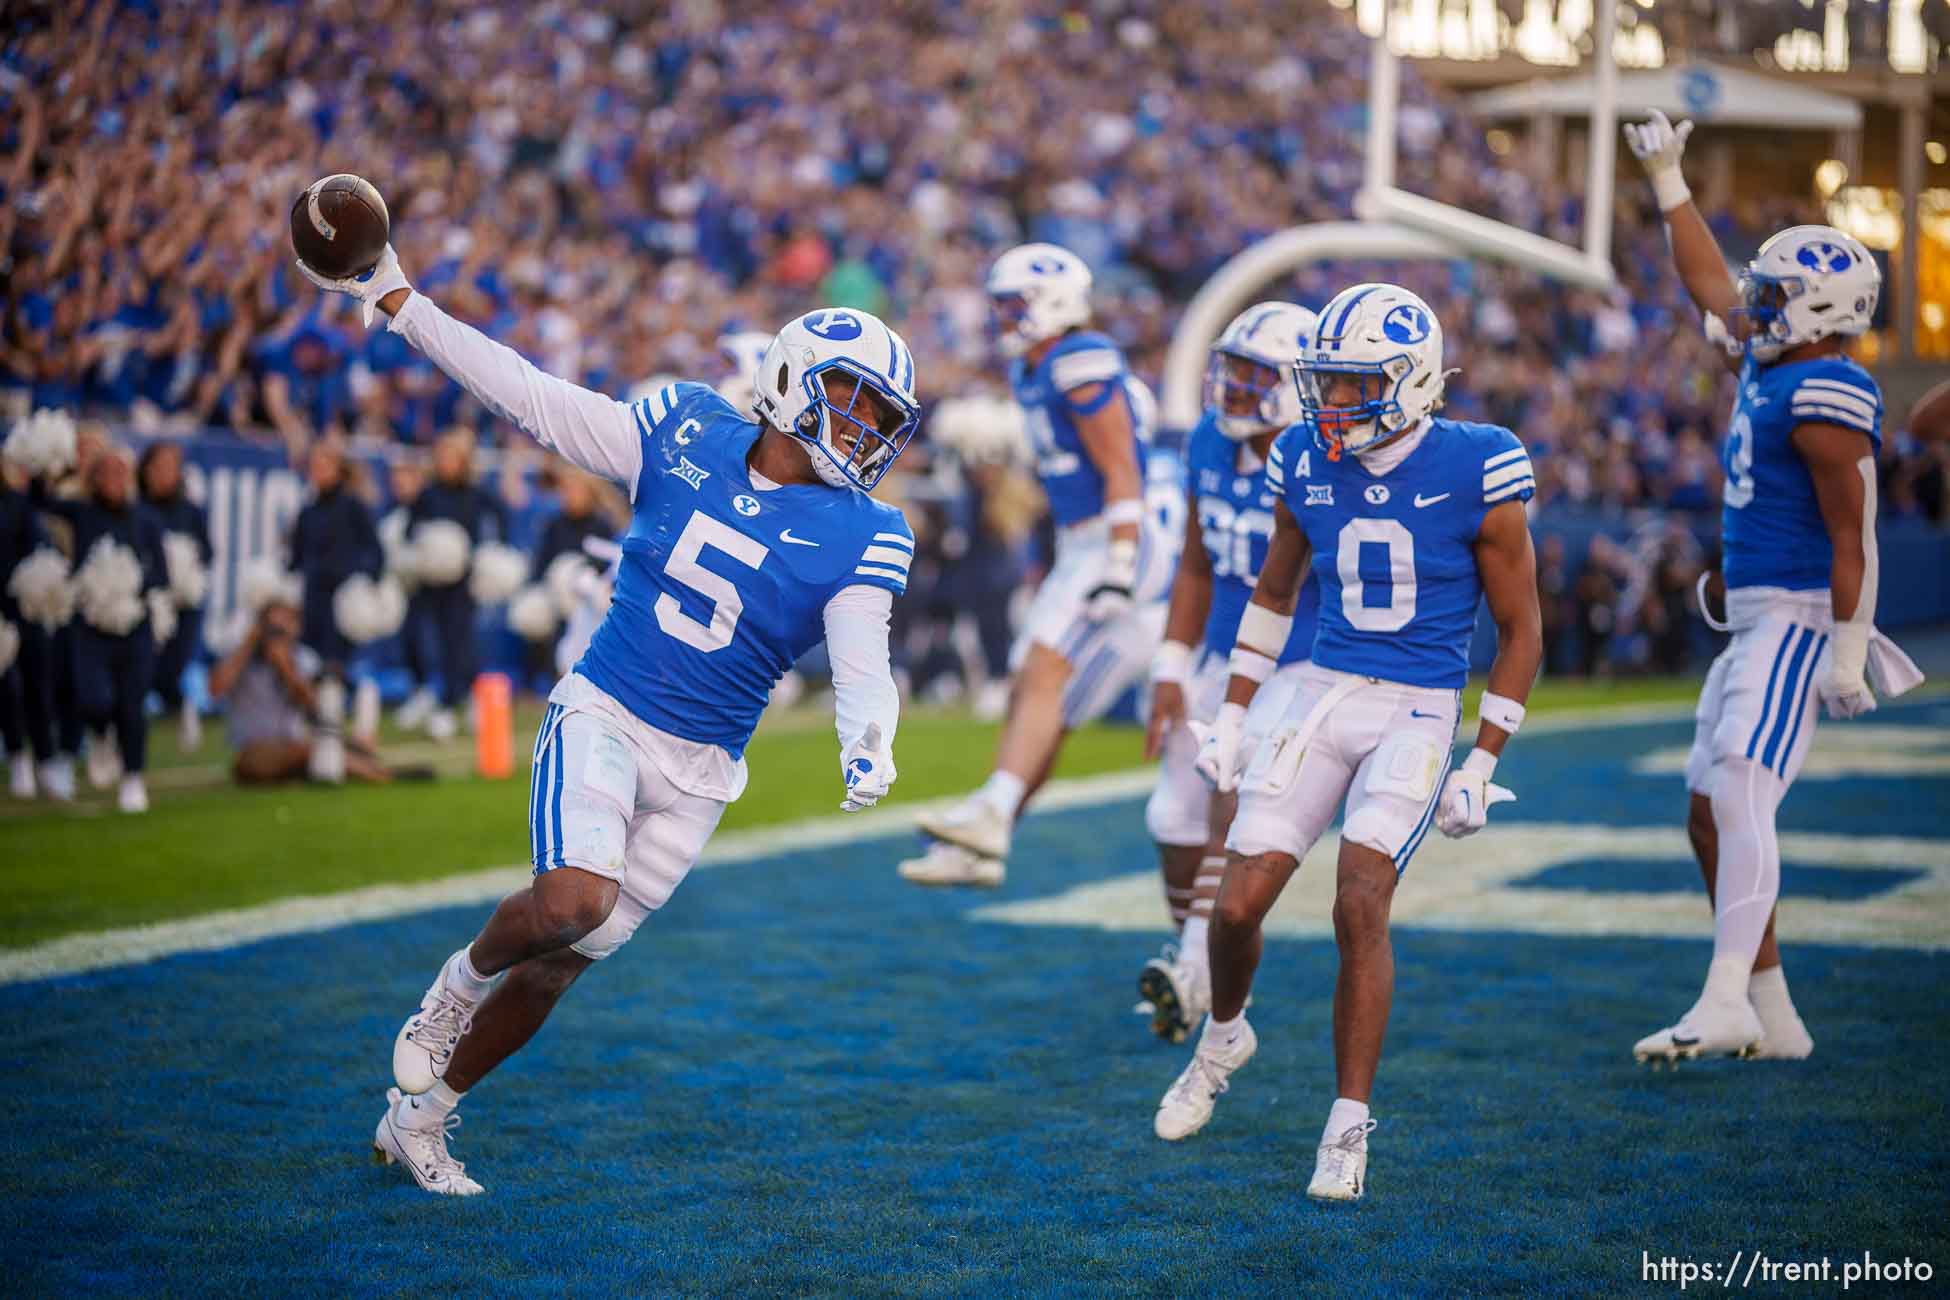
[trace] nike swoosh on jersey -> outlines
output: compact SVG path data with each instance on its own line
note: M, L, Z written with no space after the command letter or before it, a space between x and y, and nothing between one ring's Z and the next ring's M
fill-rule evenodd
M1414 496L1413 503L1416 508L1422 508L1436 504L1449 498L1453 493L1446 492L1436 496L1424 498L1419 492Z
M789 527L779 533L780 540L785 543L811 547L817 547L821 544L815 541L793 536Z

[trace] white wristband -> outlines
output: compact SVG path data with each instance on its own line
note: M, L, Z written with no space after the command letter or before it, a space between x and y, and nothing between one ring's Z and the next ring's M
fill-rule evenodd
M1670 212L1688 202L1693 196L1680 168L1676 165L1649 174L1655 193L1655 198L1662 213Z
M1259 651L1263 655L1278 656L1284 650L1291 631L1293 618L1291 614L1279 614L1260 604L1248 603L1240 619L1235 638L1235 645Z
M1498 760L1496 756L1479 747L1474 747L1461 766L1466 770L1479 774L1487 781L1494 773Z
M1518 732L1526 715L1525 706L1517 701L1485 690L1479 705L1479 721L1493 725L1513 736Z
M1190 645L1176 641L1166 641L1159 648L1154 658L1151 674L1154 683L1172 683L1182 687L1188 679L1194 651Z
M1243 677L1256 683L1263 683L1277 668L1277 661L1244 645L1236 645L1228 658L1229 674Z
M1132 497L1109 502L1101 514L1107 524L1113 527L1122 524L1138 524L1142 522L1143 514L1143 503L1140 498Z

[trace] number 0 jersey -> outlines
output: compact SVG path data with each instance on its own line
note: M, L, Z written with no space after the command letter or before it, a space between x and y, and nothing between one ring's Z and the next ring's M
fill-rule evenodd
M1233 649L1239 623L1264 563L1274 526L1275 492L1265 468L1246 444L1228 439L1218 430L1215 413L1208 410L1190 436L1186 451L1188 481L1196 508L1201 540L1211 568L1213 583L1211 603L1203 636L1203 649L1207 655L1226 656ZM1283 665L1307 660L1313 646L1319 603L1319 585L1310 574L1305 577L1295 607L1291 632L1277 662Z
M1372 474L1354 454L1334 461L1316 446L1309 425L1295 425L1280 435L1269 456L1266 478L1297 520L1312 548L1312 571L1321 586L1318 628L1311 658L1315 665L1413 686L1459 689L1466 684L1469 647L1482 590L1473 548L1487 511L1506 500L1527 501L1535 494L1530 458L1513 432L1501 427L1437 418L1408 457L1385 475Z
M865 584L903 593L915 545L901 512L856 490L796 484L761 490L751 480L745 459L762 432L707 385L681 382L658 391L634 406L643 448L630 528L624 540L613 601L576 670L648 724L683 739L716 745L740 758L778 680L800 656L824 639L824 607L844 587Z
M1883 404L1877 382L1851 359L1836 356L1759 366L1749 357L1740 372L1740 391L1721 455L1726 478L1723 501L1724 576L1728 588L1767 586L1796 590L1825 589L1831 581L1832 547L1808 469L1792 443L1794 428L1803 423L1830 423L1867 435L1871 456L1880 451Z

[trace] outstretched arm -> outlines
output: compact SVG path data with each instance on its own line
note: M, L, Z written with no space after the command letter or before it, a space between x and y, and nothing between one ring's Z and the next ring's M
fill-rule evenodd
M490 410L510 420L544 446L590 472L627 484L633 495L642 464L642 435L631 406L539 370L514 351L445 313L407 284L390 245L378 266L361 280L326 280L299 266L321 288L352 294L366 304L368 317L373 306L391 318L387 328L400 334Z
M1628 144L1648 173L1668 229L1676 268L1689 294L1700 310L1727 325L1732 310L1740 305L1738 290L1715 238L1694 202L1680 165L1692 122L1684 121L1676 129L1662 113L1654 109L1648 122L1625 125Z
M1103 517L1109 526L1109 544L1103 576L1089 595L1089 616L1102 622L1129 611L1136 580L1143 513L1143 480L1132 422L1132 411L1121 380L1112 379L1076 387L1066 393L1084 452L1103 478Z
M1809 470L1832 549L1830 589L1834 624L1828 668L1820 691L1833 717L1852 717L1875 708L1875 702L1865 678L1868 643L1872 635L1879 581L1879 564L1875 533L1877 501L1876 468L1869 439L1860 432L1830 423L1798 423L1792 434L1793 444Z

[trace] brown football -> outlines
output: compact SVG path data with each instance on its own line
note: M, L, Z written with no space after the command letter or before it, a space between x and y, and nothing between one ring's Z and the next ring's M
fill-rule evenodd
M361 275L377 263L391 236L388 209L376 188L358 175L335 174L314 182L300 193L292 208L290 220L292 248L300 260L317 273L335 279Z

